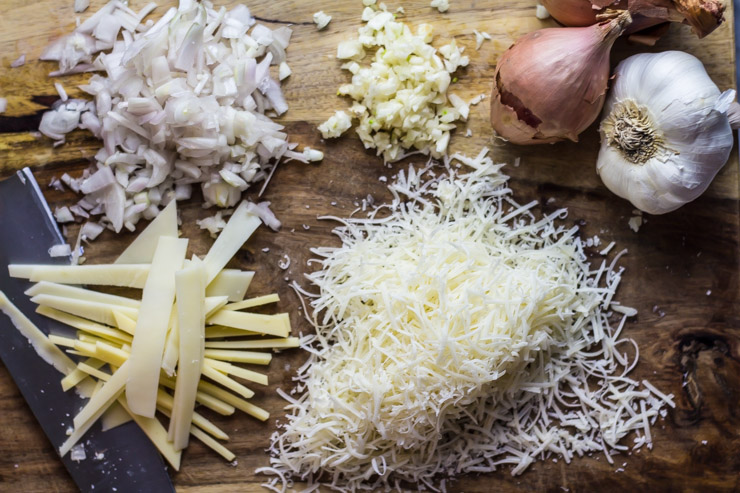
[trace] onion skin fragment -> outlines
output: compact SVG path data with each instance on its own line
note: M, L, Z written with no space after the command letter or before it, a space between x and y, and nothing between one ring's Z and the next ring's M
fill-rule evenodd
M578 142L578 135L592 124L599 115L604 103L610 73L609 53L615 40L632 20L630 14L625 11L615 19L588 27L576 28L551 28L539 30L525 35L503 54L497 65L491 97L491 123L498 136L513 143L523 145L551 143L567 140Z
M685 18L684 23L690 25L698 37L702 38L714 31L724 20L724 12L726 7L720 0L674 0L677 9Z

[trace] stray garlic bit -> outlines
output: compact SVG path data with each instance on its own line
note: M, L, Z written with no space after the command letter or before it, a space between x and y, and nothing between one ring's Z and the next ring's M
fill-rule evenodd
M437 8L438 11L442 13L446 12L449 8L449 1L447 0L432 0L430 4L431 8Z
M722 93L708 76L701 62L692 55L677 50L653 54L637 54L620 63L616 70L614 87L605 104L604 115L600 128L601 148L597 162L597 171L606 186L615 194L630 201L636 208L651 214L663 214L674 210L700 196L727 161L733 145L732 121L734 126L739 106L734 102L735 90L729 90Z
M541 20L545 20L549 18L550 18L550 14L545 6L541 5L542 4L537 4L536 9L536 18Z
M322 30L327 27L332 18L332 17L326 14L322 11L319 11L313 14L313 21L316 25L318 30Z

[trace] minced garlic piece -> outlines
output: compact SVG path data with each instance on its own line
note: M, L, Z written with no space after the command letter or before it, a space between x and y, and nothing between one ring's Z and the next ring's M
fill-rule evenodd
M326 14L322 11L317 11L313 16L313 22L317 25L317 29L320 30L324 29L328 25L332 18L332 17Z
M438 11L442 13L447 11L449 8L449 1L447 0L432 0L430 6L438 9Z

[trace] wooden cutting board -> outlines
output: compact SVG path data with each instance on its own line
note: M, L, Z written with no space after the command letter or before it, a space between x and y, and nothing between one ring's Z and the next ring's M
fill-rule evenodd
M598 235L605 244L613 240L630 251L621 264L627 269L617 298L640 311L623 332L638 341L641 361L632 376L637 379L647 378L662 391L675 394L677 407L653 428L654 448L616 457L613 465L597 454L566 463L550 459L513 478L506 469L492 475L463 477L450 489L471 492L522 491L701 490L721 491L740 490L740 284L740 192L736 151L705 196L674 213L648 219L637 235L627 227L633 208L607 191L593 170L599 144L595 126L583 134L581 142L524 148L493 141L488 121L489 104L487 100L472 109L470 120L453 139L451 149L474 154L487 145L496 159L512 163L519 156L521 165L507 167L516 197L523 202L541 199L540 212L567 205L570 213L566 223L581 225L584 237ZM241 251L233 265L258 271L251 293L279 292L279 310L290 311L295 333L309 331L286 280L302 281L310 247L335 244L329 223L316 220L320 214L347 215L368 193L381 202L389 197L378 177L393 175L402 165L387 168L371 153L364 151L353 132L333 142L322 142L315 126L348 103L336 96L336 88L348 78L334 58L337 42L351 35L360 24L361 2L253 0L249 5L255 15L270 27L293 24L294 34L287 56L294 73L283 86L290 109L282 120L292 141L324 150L327 158L319 165L281 164L265 194L284 226L279 234L262 229ZM73 0L0 0L0 97L8 98L8 111L0 117L0 178L24 166L33 166L42 185L64 173L80 174L100 144L85 132L71 133L67 144L55 149L49 140L34 135L42 113L57 97L47 73L56 67L36 60L45 45L74 28ZM454 36L470 56L470 66L460 72L453 90L467 100L480 93L488 94L496 59L519 35L555 23L534 18L535 0L452 0L449 12L443 15L428 6L429 1L390 1L390 9L403 4L409 24L433 23L439 42ZM273 413L269 421L263 424L243 415L211 418L231 436L229 446L238 456L238 465L229 465L196 441L184 454L182 471L172 475L179 492L257 491L264 478L254 475L254 468L269 464L265 449L281 415L283 403L274 393L277 386L289 391L294 371L304 357L298 350L277 355L269 369L272 384L256 396L256 402ZM74 486L25 405L4 367L0 367L0 491L75 491ZM727 10L727 24L700 42L686 26L674 26L653 50L683 49L699 57L722 90L735 86L732 10ZM193 222L214 212L203 210L197 198L181 205L184 234L192 240L195 253L204 253L212 242ZM111 262L133 235L105 233L85 251L90 263ZM76 202L71 193L43 188L52 207ZM313 12L323 10L334 18L327 29L319 33L311 21ZM76 87L86 76L59 78L72 97L84 96ZM618 42L613 61L644 49ZM476 53L473 29L490 33L492 38ZM29 62L13 70L9 64L23 53ZM293 260L286 272L276 264L286 254ZM131 0L134 9L145 5L143 0ZM77 227L68 228L69 239L76 237ZM85 17L103 4L96 0ZM473 137L462 137L468 127Z

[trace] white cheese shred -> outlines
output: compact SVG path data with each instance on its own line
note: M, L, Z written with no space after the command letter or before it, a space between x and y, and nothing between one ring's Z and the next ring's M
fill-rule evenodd
M590 451L612 455L629 449L621 442L633 431L641 444L651 445L650 426L666 405L673 406L673 396L661 393L651 385L628 378L638 356L635 342L619 337L629 312L610 320L610 305L623 271L615 265L624 250L609 264L592 271L577 229L558 224L568 212L562 209L540 219L533 216L533 204L520 205L512 199L506 177L483 150L475 159L456 154L439 164L399 172L389 188L394 201L374 208L367 217L343 219L335 230L342 246L313 248L319 268L306 276L319 293L313 296L293 283L294 289L309 300L316 333L301 340L310 357L298 371L293 397L286 397L288 416L272 437L270 467L257 470L272 477L268 487L283 491L298 480L342 491L400 489L404 483L435 491L446 491L450 480L464 473L487 473L506 465L515 476L537 461L560 456L567 462ZM634 359L619 351L626 341L635 347Z

